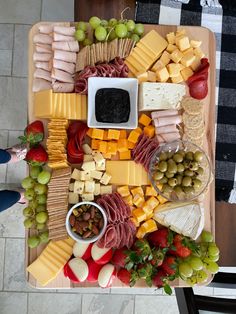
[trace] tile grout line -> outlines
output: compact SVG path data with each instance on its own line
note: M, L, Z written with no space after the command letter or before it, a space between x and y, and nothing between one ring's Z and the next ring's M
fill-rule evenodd
M5 288L4 290L5 286L5 269L6 255L6 238L4 238L4 251L3 266L3 287L2 291L5 291Z
M42 20L42 16L43 4L43 0L41 0L40 14L40 22Z
M25 313L29 314L29 293L27 293L27 312Z
M133 314L135 314L136 308L136 297L134 294L133 305Z
M0 77L9 78L24 78L24 79L28 77L29 76L24 76L10 75L0 75Z
M82 314L83 313L82 308L83 302L83 298L84 294L81 294L81 298L80 307L80 314Z
M13 76L13 64L14 56L15 42L15 24L13 24L13 40L12 51L12 55L11 70L11 76Z
M7 180L8 168L8 164L7 162L6 167L5 179L4 183L7 184ZM9 130L7 130L7 148L9 145Z

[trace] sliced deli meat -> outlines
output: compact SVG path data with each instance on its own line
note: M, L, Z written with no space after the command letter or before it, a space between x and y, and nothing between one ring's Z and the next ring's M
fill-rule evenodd
M52 48L50 44L44 44L36 43L35 48L36 52L43 53L50 53L52 52Z
M78 41L74 41L76 40L72 41L67 41L53 42L52 45L52 50L63 50L67 51L78 52L79 50L79 46Z
M34 78L33 81L33 92L37 92L41 90L46 90L51 89L51 82L41 78Z
M39 68L38 67L34 73L34 78L40 78L46 80L50 82L52 81L51 74L50 72Z
M51 24L40 24L38 28L40 33L47 34L51 34L53 30L53 25Z
M168 125L159 127L156 128L156 132L157 136L159 134L163 134L173 132L177 132L178 130L176 124L172 124Z
M55 59L53 59L53 67L57 69L62 70L68 73L73 74L74 74L75 70L75 64L73 63L63 61Z
M154 124L156 128L163 126L169 125L172 124L180 124L182 121L182 116L180 115L176 115L174 116L165 116L158 118L156 118L152 121L154 121Z
M64 71L57 69L53 69L51 75L52 78L59 81L66 83L74 83L74 81L71 75L71 74L68 73Z
M66 93L70 93L74 91L74 84L72 83L55 82L54 82L52 85L52 88L54 92Z
M35 63L35 67L37 68L41 68L42 69L50 72L52 69L52 62L48 61L50 62L42 61L38 61Z
M178 139L180 139L180 135L179 132L171 132L169 133L157 134L157 141L158 139L159 143L170 142L174 141Z
M54 53L54 58L60 60L64 61L69 62L75 63L76 61L76 53L74 52L65 51L61 50L55 50Z
M33 55L33 61L42 61L46 62L50 61L52 57L52 53L41 53L35 52Z
M174 116L178 115L178 110L172 109L174 110L169 110L155 111L151 113L151 116L153 120L156 118L164 117L169 116Z
M53 34L53 41L63 41L61 42L73 41L75 40L73 36L68 36L61 34L59 34L55 32Z
M50 35L38 33L39 34L35 34L33 38L33 41L34 43L47 44L51 45L53 41L53 39Z
M63 26L55 25L53 30L55 31L53 32L60 34L68 36L73 36L75 32L75 27L71 27Z

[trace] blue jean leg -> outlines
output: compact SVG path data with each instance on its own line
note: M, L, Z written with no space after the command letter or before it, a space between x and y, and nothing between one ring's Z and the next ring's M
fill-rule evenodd
M0 150L0 164L3 164L8 162L11 158L11 157L10 153L5 150L1 149Z
M20 200L21 196L21 194L20 193L16 191L7 190L4 190L0 191L0 212L1 212L7 209L12 206Z

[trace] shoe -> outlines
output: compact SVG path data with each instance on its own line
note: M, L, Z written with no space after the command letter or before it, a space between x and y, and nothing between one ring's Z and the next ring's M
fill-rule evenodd
M12 163L17 162L22 160L26 157L27 151L27 145L25 144L17 144L5 150L10 153L11 157L9 163Z
M24 189L18 188L20 189L15 189L15 191L19 192L21 196L19 201L17 202L20 204L26 204L27 202L27 201L24 196L24 191L25 193Z

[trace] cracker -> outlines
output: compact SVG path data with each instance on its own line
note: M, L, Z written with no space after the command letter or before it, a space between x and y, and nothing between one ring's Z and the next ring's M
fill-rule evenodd
M201 127L203 123L203 114L201 113L193 115L187 114L189 113L184 112L182 116L183 118L183 120L184 126L190 129L195 129Z
M191 97L185 97L181 102L181 106L185 111L187 113L192 115L196 115L202 112L203 108L203 103L200 101Z
M190 138L194 139L198 139L202 137L204 135L205 131L204 124L201 124L203 125L199 125L201 126L195 129L190 129L185 127L184 129L184 133Z
M103 49L104 47L103 52L103 57L104 61L108 61L107 54L107 42L104 42L103 45Z

